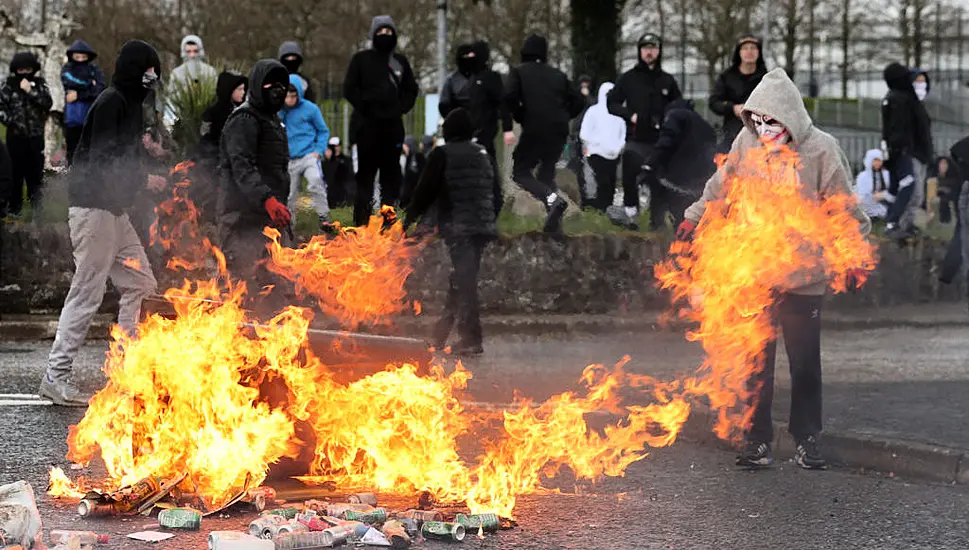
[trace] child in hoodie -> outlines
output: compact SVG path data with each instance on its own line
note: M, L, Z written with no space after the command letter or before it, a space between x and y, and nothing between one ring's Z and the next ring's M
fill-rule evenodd
M65 92L64 127L67 161L69 166L73 164L73 158L87 113L94 101L105 88L105 77L102 71L94 62L98 54L83 40L76 40L67 51L67 62L61 69L61 82Z
M590 188L585 194L590 197L592 207L604 212L608 206L612 205L615 193L619 157L625 144L626 132L626 124L622 118L608 112L607 95L614 87L614 83L606 82L600 85L598 92L598 102L589 108L582 120L579 134L587 167L591 170L593 178L586 175L585 179Z
M864 161L864 170L856 176L855 185L855 192L864 211L874 221L883 219L887 216L889 207L896 197L889 193L890 181L889 171L883 167L884 155L880 149L870 149L866 154Z
M303 98L304 87L303 80L298 74L290 74L289 79L290 84L284 108L279 112L279 116L286 130L289 146L290 159L289 164L290 186L288 201L288 208L295 216L301 181L304 176L307 181L307 190L311 196L322 228L329 227L329 208L321 162L328 145L330 131L323 118L319 107Z

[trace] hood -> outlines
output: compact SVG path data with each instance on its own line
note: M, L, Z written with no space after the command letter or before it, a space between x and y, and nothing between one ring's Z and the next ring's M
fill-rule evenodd
M371 40L373 39L379 29L386 27L391 28L396 36L397 30L391 15L379 15L373 17L371 23L369 36Z
M950 156L954 162L958 164L958 168L964 173L969 173L969 136L955 143L950 149Z
M460 107L451 111L445 119L443 125L443 137L447 143L466 141L470 141L474 129L470 113L465 109Z
M456 65L460 73L466 75L466 76L471 74L475 71L478 64L476 59L477 55L475 51L475 57L470 58L466 56L474 51L472 44L462 44L457 47L456 54Z
M41 67L37 57L33 52L18 52L13 57L9 66L10 73L15 73L16 69L31 68L36 74L40 71Z
M432 135L423 135L420 141L423 151L425 155L429 154L430 150L433 148L435 139Z
M479 67L483 68L487 66L490 60L490 47L487 41L480 40L472 43L472 48L476 55L476 59Z
M67 49L68 60L70 61L70 56L74 53L86 53L89 57L89 62L93 62L98 56L98 55L89 44L82 40L78 39Z
M117 88L136 95L143 94L142 98L148 91L142 86L142 77L149 67L154 67L160 82L162 78L161 63L157 51L149 44L140 40L130 40L122 46L116 61L114 73L112 77L112 84Z
M872 171L873 162L875 159L879 159L884 160L883 156L883 152L879 149L871 149L866 152L864 160L864 167L866 171Z
M742 114L743 121L747 129L757 135L756 130L750 118L750 112L757 112L775 119L785 126L791 134L795 146L804 141L808 136L812 128L813 124L805 107L800 91L782 68L775 68L767 73L753 91L745 104Z
M263 59L258 61L253 65L248 79L249 83L247 94L247 102L256 109L262 109L263 105L262 93L263 85L267 83L288 83L290 75L284 66L279 62L273 59Z
M231 96L233 91L241 84L246 84L249 80L242 74L230 71L224 71L218 75L216 91L217 100L222 103L227 103L231 102Z
M913 68L911 72L911 78L913 82L919 76L924 76L926 84L926 94L931 93L931 80L929 75L927 71L917 68Z
M547 62L548 52L548 45L547 41L544 37L533 34L526 38L520 52L522 62L539 61L543 63Z
M186 45L190 43L194 43L198 45L199 50L198 59L205 59L205 52L203 43L200 37L191 34L185 36L181 41L180 49L181 57L182 59L186 59L185 49Z
M638 38L636 46L636 55L637 65L644 65L641 59L640 50L645 44L654 43L659 46L659 52L656 63L656 67L658 70L661 66L663 54L663 48L662 39L659 34L651 32L646 32Z
M417 153L419 149L419 142L417 138L411 135L407 135L402 142L407 145L412 154Z
M616 86L611 82L605 82L600 85L598 92L598 105L607 105L607 94Z
M886 83L891 90L914 93L912 86L912 82L913 78L912 74L908 68L896 62L890 64L884 69L883 76Z
M763 44L761 39L755 35L751 34L740 35L736 43L732 58L732 68L737 68L741 65L740 49L743 44L752 42L756 44L759 51L756 72L766 72L766 64L764 58Z
M297 106L304 101L305 86L303 78L299 75L295 74L289 74L289 84L293 86L297 90L298 100Z
M694 109L694 105L692 101L687 99L678 99L669 103L666 108L664 112L668 113L671 111L679 109L693 111Z
M299 44L295 41L287 41L282 43L278 50L277 58L281 60L284 57L291 55L296 55L302 63L303 57L303 53Z

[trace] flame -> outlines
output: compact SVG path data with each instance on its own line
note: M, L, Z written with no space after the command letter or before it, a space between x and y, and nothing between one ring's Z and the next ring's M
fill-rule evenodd
M53 466L49 468L49 485L46 493L54 498L63 498L80 499L84 497L85 493L79 486L69 479L61 468Z
M140 261L137 258L127 257L122 262L124 266L137 270L141 269Z
M419 316L421 315L423 310L422 305L423 304L419 301L415 300L413 303L413 308L415 316Z
M190 198L188 192L191 182L188 176L195 164L190 161L183 161L170 170L170 177L181 177L172 187L172 197L159 204L155 210L156 218L150 229L150 243L159 245L169 253L170 257L166 265L169 269L191 271L204 269L211 266L218 267L221 273L225 271L225 263L221 253L202 232L199 225L199 210Z

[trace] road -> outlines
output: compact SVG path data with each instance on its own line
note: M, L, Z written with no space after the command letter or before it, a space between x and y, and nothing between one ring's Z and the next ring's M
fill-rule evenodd
M786 462L769 471L752 473L735 470L732 453L680 441L671 448L653 450L648 458L631 466L623 478L608 478L594 485L577 485L566 476L547 484L562 493L522 496L516 509L519 528L480 540L471 536L464 547L513 549L736 548L966 548L969 544L969 489L846 471L805 472ZM855 331L825 334L826 419L832 427L868 426L878 430L899 420L892 429L916 434L936 430L940 438L957 439L942 418L965 405L944 403L933 391L965 396L969 378L960 367L969 353L960 328ZM635 357L629 368L664 378L692 370L701 356L699 348L670 333L567 338L501 337L488 340L486 356L468 363L475 376L469 388L469 400L507 402L514 389L537 399L575 387L574 381L585 365L592 362L613 363L627 353ZM48 463L65 464L67 426L78 421L83 411L37 406L0 406L4 445L0 451L0 483L26 479L35 486L46 528L90 529L112 535L111 549L142 546L121 536L152 524L150 519L79 521L70 504L56 504L42 495ZM34 393L50 342L8 342L0 344L0 394ZM243 528L250 516L235 512L229 518L206 520L201 534L182 533L158 549L204 548L204 534L210 530ZM87 390L95 390L103 379L98 371L106 345L97 342L86 344L78 361L79 376ZM889 410L900 402L907 393L908 404L892 416L877 404L887 400ZM409 496L402 501L387 496L388 503L408 504ZM448 546L425 542L427 549ZM782 373L778 381L785 386L788 378Z

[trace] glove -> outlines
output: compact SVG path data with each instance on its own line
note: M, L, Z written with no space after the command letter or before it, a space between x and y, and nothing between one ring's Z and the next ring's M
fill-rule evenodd
M867 277L867 273L865 270L857 268L852 268L847 271L846 276L846 286L847 290L853 293L859 292Z
M676 232L676 236L677 240L682 241L690 241L696 228L696 224L692 221L688 220L684 220L678 227Z
M265 201L264 206L274 225L278 227L288 227L291 222L291 214L287 207L282 204L274 197L270 197Z

